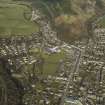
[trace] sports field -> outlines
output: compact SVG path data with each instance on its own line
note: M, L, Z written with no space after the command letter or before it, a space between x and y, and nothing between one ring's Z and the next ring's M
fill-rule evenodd
M13 35L28 35L38 31L39 29L38 25L35 23L30 21L31 14L31 10L28 6L27 7L25 3L25 5L17 3L18 2L13 2L10 0L0 0L0 36L3 37L1 36L5 37Z

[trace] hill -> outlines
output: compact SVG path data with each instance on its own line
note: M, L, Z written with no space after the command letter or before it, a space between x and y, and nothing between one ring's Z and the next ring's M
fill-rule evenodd
M58 37L62 40L66 41L67 42L74 41L88 36L88 29L87 22L90 21L91 18L94 17L101 15L103 12L104 14L105 5L105 1L103 0L71 0L23 0L26 1L31 2L33 7L38 7L45 15L46 13L47 18L53 23L54 27L55 28L56 28L59 34L58 33Z

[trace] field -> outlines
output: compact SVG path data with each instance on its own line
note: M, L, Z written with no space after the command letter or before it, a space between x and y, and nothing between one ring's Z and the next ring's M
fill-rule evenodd
M64 60L66 55L64 51L59 52L61 53L56 53L50 54L46 53L43 51L39 52L39 50L37 53L33 53L35 57L36 56L38 58L42 59L45 61L41 64L39 64L35 70L40 71L44 72L43 73L43 76L52 75L56 75L56 71L58 71L59 63L59 61L63 59ZM31 69L32 68L30 64L30 67L27 69Z
M59 63L60 60L65 58L65 55L63 51L62 52L50 55L44 55L44 57L45 61L43 74L45 75L52 74L50 75L55 75L55 73L58 69Z
M38 31L39 29L38 25L35 23L30 21L29 19L31 15L31 11L30 8L26 7L28 6L23 5L13 2L10 1L12 0L3 0L5 1L1 0L3 1L0 0L0 35L1 37L5 37L13 35L28 35ZM25 15L27 18L26 20L24 16L24 15L25 13Z

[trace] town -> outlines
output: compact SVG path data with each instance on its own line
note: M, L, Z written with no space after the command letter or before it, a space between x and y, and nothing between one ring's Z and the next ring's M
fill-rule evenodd
M13 36L5 38L0 38L0 64L4 71L2 69L0 72L5 78L5 80L10 82L13 89L8 91L12 93L17 96L17 101L11 97L7 99L9 92L7 95L1 88L7 89L5 85L1 86L0 91L2 91L0 98L0 105L5 102L5 105L10 101L12 102L11 105L15 105L14 102L20 103L17 105L105 105L105 56L105 29L103 28L93 27L98 24L96 24L97 20L92 24L93 32L93 38L87 38L77 41L76 40L73 44L69 44L59 39L58 39L56 30L52 29L52 25L50 21L48 21L41 11L35 8L32 8L32 14L30 21L36 22L40 27L40 31L27 36L21 35ZM0 83L3 83L2 79L0 79ZM21 98L21 101L18 101L18 98ZM10 78L10 81L6 80ZM21 96L18 94L21 93ZM11 82L12 80L15 82Z

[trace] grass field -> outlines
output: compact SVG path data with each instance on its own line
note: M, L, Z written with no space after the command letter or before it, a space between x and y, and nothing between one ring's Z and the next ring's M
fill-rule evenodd
M44 59L45 57L44 71L43 70L44 75L50 75L48 74L55 75L55 73L58 69L59 63L60 60L65 58L65 55L63 51L62 52L49 55L43 55Z
M59 62L61 59L65 59L66 54L64 53L66 52L62 51L59 53L48 54L43 51L39 52L41 51L35 49L32 51L35 53L33 53L35 57L36 55L38 59L39 58L43 58L44 59L43 68L43 74L44 76L51 75L55 75L56 71L58 70ZM34 52L35 51L37 51L37 53ZM41 66L41 65L40 64L40 66Z
M11 2L11 0L0 0L0 36L3 37L1 36L5 37L13 35L28 35L32 33L37 32L39 29L38 25L33 22L32 22L29 20L24 18L24 12L27 14L25 15L29 17L30 15L31 17L31 11L27 6L18 4L14 2Z

